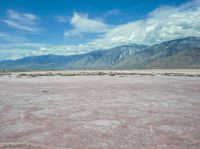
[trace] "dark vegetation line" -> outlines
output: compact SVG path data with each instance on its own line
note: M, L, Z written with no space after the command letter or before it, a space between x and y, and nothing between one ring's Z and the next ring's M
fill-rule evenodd
M132 72L112 72L96 71L92 71L90 72L58 72L53 72L35 73L20 73L15 76L20 77L32 77L49 76L81 76L106 76L104 75L113 76L122 76L120 77L127 76L154 76L158 75L165 76L179 76L196 77L200 77L200 74L196 74L178 73L173 73L175 72L170 73L160 72L153 73ZM6 76L4 75L11 76L12 74L13 73L4 72L0 72L0 76Z

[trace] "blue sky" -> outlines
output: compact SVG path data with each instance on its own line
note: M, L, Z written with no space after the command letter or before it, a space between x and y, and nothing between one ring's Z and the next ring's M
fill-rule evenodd
M196 18L200 18L200 0L189 1L183 0L98 0L0 0L0 60L9 59L15 59L27 56L51 54L67 55L78 54L100 49L106 49L125 44L130 44L134 43L139 44L146 44L150 45L164 41L179 38L190 36L200 36L200 21Z

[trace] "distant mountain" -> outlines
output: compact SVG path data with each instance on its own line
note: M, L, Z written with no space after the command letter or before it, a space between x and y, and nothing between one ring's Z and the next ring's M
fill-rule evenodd
M169 68L173 69L178 68L200 68L200 38L198 37L187 37L189 38L185 38L173 40L154 45L149 47L130 56L116 65L115 68L122 69L123 69L125 65L127 69L135 68L161 68L165 69Z
M20 59L16 60L12 60L0 61L0 69L3 70L50 70L54 69L59 70L71 69L69 70L78 69L123 69L146 68L196 68L200 68L200 37L187 37L189 38L176 39L151 46L132 44L134 45L126 45L106 50L99 50L84 54L76 55L63 56L57 55L48 55L27 57Z
M37 56L27 57L20 59L16 60L12 60L0 61L0 69L3 70L50 70L55 69L53 70L76 69L110 69L115 65L126 58L141 50L142 50L148 46L142 45L138 45L134 44L132 45L127 45L121 46L107 50L102 50L94 51L89 53L77 55L62 56L60 55L47 55Z
M140 51L148 47L149 46L143 45L139 45L133 44L135 45L131 45L121 46L107 50L102 56L102 57L95 61L91 66L93 68L97 68L102 69L109 68L107 69L111 68L116 65L120 62L124 60L128 57L134 55L135 53Z

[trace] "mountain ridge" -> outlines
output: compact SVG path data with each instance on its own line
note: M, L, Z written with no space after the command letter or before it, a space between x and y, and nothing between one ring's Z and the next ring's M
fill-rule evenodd
M8 60L0 61L0 70L62 70L87 69L124 69L147 68L162 68L160 69L170 68L174 69L181 68L200 68L200 37L187 37L185 38L175 39L150 46L134 44L130 45L124 45L113 48L106 50L101 50L93 51L88 53L76 55L66 55L68 56L60 55L53 55L53 54L37 56L32 56L23 58L16 60Z

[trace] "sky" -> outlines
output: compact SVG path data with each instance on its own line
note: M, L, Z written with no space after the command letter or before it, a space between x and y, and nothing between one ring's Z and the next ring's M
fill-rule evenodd
M107 49L122 45L131 44L142 44L151 45L169 40L191 36L200 36L200 0L118 0L0 0L0 60L13 59L17 59L29 56L45 55L49 54L64 55L69 55L86 53L95 50Z

